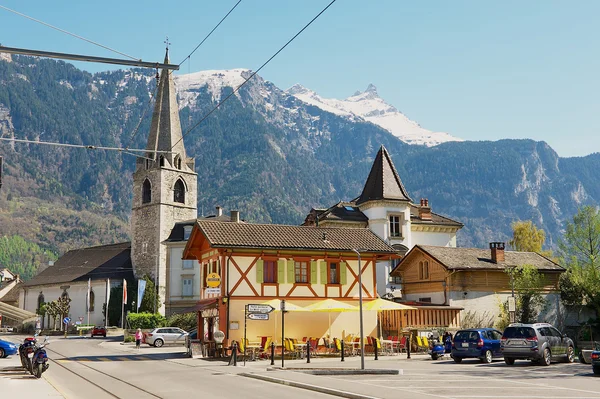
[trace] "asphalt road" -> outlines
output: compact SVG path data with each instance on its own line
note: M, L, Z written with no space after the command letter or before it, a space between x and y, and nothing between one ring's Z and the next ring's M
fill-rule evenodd
M268 361L248 362L246 367L229 367L220 362L184 358L183 347L170 347L156 348L144 346L138 351L131 346L104 339L51 339L52 343L46 348L52 361L50 367L41 380L36 380L20 369L18 356L0 360L0 396L10 392L11 397L30 398L48 397L53 398L186 398L196 394L210 398L309 398L332 397L321 393L253 379L238 374L246 373L278 379L285 383L294 382L351 393L360 397L418 399L424 398L461 399L515 399L520 398L575 399L600 399L600 378L593 375L590 365L555 363L548 367L534 366L529 362L519 361L513 366L506 366L502 360L488 365L475 360L466 360L459 365L450 360L432 361L423 355L413 355L413 359L407 361L405 356L382 356L378 362L367 357L366 368L385 368L400 369L401 375L317 376L291 371L267 371ZM358 368L359 357L350 357L342 364L339 360L314 358L309 366L302 360L285 362L287 367L335 367Z

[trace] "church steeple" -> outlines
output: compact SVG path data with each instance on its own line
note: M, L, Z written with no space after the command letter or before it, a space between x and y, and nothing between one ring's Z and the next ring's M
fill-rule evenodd
M160 74L157 85L155 104L146 149L150 151L146 154L147 158L155 159L157 162L162 155L171 167L177 167L177 159L181 160L182 168L186 161L186 155L184 146L177 102L176 92L173 77L169 70L163 69ZM167 46L164 63L169 64L169 51ZM155 156L155 151L172 151L169 153L161 153ZM140 159L138 162L138 168L144 165L144 160Z
M389 154L384 146L382 145L375 159L361 195L357 198L356 203L359 204L373 200L381 200L412 201L406 190L397 172Z

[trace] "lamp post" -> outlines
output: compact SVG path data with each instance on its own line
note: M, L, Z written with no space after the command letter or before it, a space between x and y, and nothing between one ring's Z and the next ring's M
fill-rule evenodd
M356 253L358 257L358 273L359 295L359 329L360 341L361 363L361 370L364 370L365 367L364 362L364 343L363 320L362 285L362 276L361 257L360 253L358 249L352 249L352 251Z

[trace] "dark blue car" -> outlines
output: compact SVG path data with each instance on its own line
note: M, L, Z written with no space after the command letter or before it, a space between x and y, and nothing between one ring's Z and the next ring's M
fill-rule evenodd
M458 331L454 337L451 355L453 359L456 363L460 363L465 358L479 358L482 362L491 363L494 358L503 358L503 354L500 350L500 342L503 334L492 328L477 328L475 329L467 329Z
M14 344L10 342L4 340L0 340L0 358L4 358L8 356L13 355L17 353L17 345Z

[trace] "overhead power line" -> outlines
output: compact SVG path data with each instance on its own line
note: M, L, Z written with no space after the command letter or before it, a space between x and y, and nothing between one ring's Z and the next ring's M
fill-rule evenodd
M139 60L141 59L126 54L88 39L54 26L47 23L24 14L17 11L4 6L0 4L0 8L1 8L41 24L61 32L77 38L95 45L108 50L124 56L133 60Z
M211 35L219 26L233 11L241 2L243 0L238 0L238 1L230 10L219 22L207 35L194 49L190 54L179 63L179 66L181 66L185 60L189 59L191 56Z
M180 142L192 131L197 127L205 120L224 103L236 93L251 79L282 51L293 41L317 19L332 5L337 1L333 0L322 10L296 34L254 72L242 83L236 88L227 96L222 100L204 116L195 124L188 129L182 136L171 148L171 150Z

